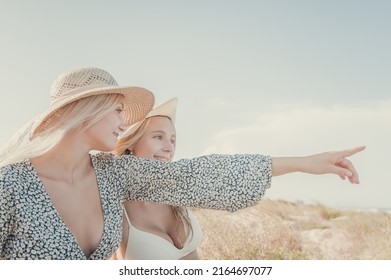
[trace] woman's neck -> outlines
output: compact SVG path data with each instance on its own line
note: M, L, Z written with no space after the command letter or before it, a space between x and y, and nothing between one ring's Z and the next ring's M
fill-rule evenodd
M65 180L70 182L79 177L89 173L91 171L92 165L87 145L84 145L80 135L74 135L70 134L65 136L56 146L46 153L33 159L32 162L39 175L42 176L53 179L58 179Z

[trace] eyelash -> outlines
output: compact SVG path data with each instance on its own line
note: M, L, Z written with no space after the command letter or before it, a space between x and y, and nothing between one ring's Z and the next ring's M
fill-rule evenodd
M152 137L159 140L161 140L163 139L163 136L160 135L156 135ZM171 144L175 145L176 143L176 141L174 140L170 140Z

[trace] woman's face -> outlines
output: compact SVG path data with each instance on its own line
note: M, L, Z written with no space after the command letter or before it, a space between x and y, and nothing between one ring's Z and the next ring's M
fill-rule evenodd
M118 137L120 133L123 129L123 117L122 119L123 103L118 102L114 110L110 112L100 120L88 128L85 132L92 149L102 151L112 151L114 148Z
M138 142L129 149L132 150L132 154L139 157L158 160L165 161L170 161L174 158L176 139L176 132L175 127L170 119L166 117L161 116L151 117L148 128Z

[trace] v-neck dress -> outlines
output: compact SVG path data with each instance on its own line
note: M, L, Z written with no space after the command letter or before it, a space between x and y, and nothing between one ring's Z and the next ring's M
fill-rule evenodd
M2 167L0 171L0 259L58 259L62 260L109 259L119 246L122 233L123 202L127 200L138 201L150 201L175 205L233 211L253 205L259 201L271 184L271 157L259 155L210 155L189 160L185 159L169 163L128 156L115 157L108 153L99 153L91 156L92 164L96 175L102 206L104 225L102 237L95 251L88 257L83 253L76 240L59 215L52 203L34 167L29 159Z

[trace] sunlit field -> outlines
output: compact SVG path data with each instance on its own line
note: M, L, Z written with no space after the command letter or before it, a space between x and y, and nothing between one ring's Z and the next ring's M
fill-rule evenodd
M369 212L349 210L342 210L331 208L321 205L311 205L281 201L264 200L256 206L233 213L211 210L197 209L193 210L199 220L204 232L203 241L199 250L199 254L202 259L242 259L247 260L256 259L279 260L304 260L308 259L315 260L391 260L391 214L383 212Z

